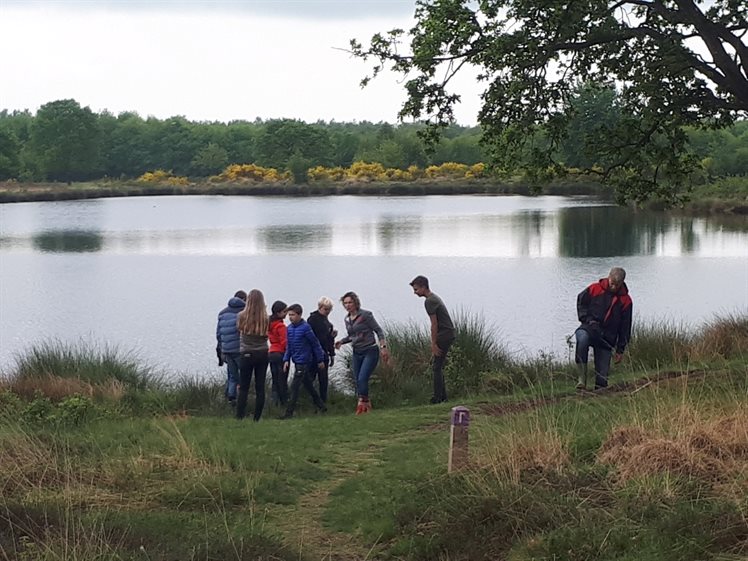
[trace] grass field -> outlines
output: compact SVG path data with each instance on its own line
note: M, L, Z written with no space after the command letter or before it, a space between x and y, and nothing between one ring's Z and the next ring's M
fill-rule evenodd
M66 357L63 364L82 359L62 346L32 350L6 378L0 397L0 560L353 560L376 559L443 560L739 560L748 554L748 319L737 314L711 323L693 334L661 324L642 329L625 364L614 368L609 391L577 395L569 366L550 362L513 363L496 347L480 347L486 333L474 332L462 346L462 360L484 360L485 377L461 385L462 396L450 404L420 405L418 396L396 387L388 398L381 380L372 414L353 417L351 398L336 393L328 415L315 415L307 403L298 419L279 421L271 408L260 423L235 420L220 399L220 389L191 379L169 387L146 374L147 367L113 369L111 361L129 364L127 360L77 348L93 360L78 366L85 375L71 374L47 355ZM471 408L470 469L448 475L449 408L458 403ZM423 358L400 354L399 369L377 375L408 388L405 373ZM95 363L106 364L99 372L117 371L115 382L95 373ZM58 379L74 380L65 395Z

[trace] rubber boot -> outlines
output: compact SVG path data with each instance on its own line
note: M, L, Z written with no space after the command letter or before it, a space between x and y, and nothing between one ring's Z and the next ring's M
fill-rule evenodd
M578 373L578 381L576 387L577 390L586 390L587 374L587 363L577 363Z

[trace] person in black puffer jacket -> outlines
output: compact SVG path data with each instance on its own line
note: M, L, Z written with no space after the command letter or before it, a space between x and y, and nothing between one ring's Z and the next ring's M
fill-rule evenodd
M337 332L329 320L329 315L333 307L333 303L331 299L327 297L321 297L318 302L318 309L310 314L307 321L319 341L324 353L323 364L324 362L324 368L317 368L316 362L312 364L311 379L319 379L319 394L322 401L326 403L328 395L329 369L334 363L335 351L334 343Z
M582 323L575 332L576 344L575 361L578 367L578 378L577 389L582 390L586 388L588 355L590 346L594 349L595 389L607 387L611 356L615 350L615 362L619 363L631 337L632 315L632 301L627 286L624 281L626 274L623 268L613 267L608 277L590 285L577 296L578 319Z

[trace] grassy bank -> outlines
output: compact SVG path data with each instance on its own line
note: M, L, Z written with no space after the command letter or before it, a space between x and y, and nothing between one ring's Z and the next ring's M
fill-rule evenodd
M61 183L0 183L0 203L39 201L72 200L96 198L167 195L303 196L356 195L397 196L447 195L454 194L500 194L529 195L538 193L531 184L516 179L504 181L472 180L426 180L411 182L350 182L346 183L320 182L298 185L291 183L238 182L234 183L197 182L186 185L150 184L131 182L110 181L75 183L69 185ZM611 199L612 193L595 182L572 179L549 184L542 189L543 194L558 195L598 195Z
M479 179L465 180L421 180L406 182L389 181L351 182L314 182L309 184L246 182L219 182L199 181L185 185L155 184L110 180L68 184L58 183L34 183L0 182L0 203L71 200L120 197L183 195L280 196L300 197L346 195L391 196L463 195L473 194L496 195L554 195L565 196L588 195L613 200L612 190L584 177L570 176L569 178L538 186L518 178L502 180ZM748 179L739 177L721 179L696 187L684 207L675 210L698 215L715 214L748 216ZM645 206L651 210L665 210L663 204L655 201Z
M307 406L296 420L279 422L269 413L261 423L237 422L223 403L220 385L192 380L165 381L122 353L52 345L29 351L5 377L0 408L0 560L73 560L442 559L693 560L746 558L748 546L748 316L734 314L691 331L670 323L640 327L625 363L613 369L611 390L592 395L574 394L573 368L558 357L516 360L495 341L495 333L477 318L462 315L449 373L452 392L472 411L470 470L446 475L449 404L421 405L429 393L427 336L410 325L389 328L393 363L376 374L374 413L353 417L351 398L337 394L330 415L318 416Z

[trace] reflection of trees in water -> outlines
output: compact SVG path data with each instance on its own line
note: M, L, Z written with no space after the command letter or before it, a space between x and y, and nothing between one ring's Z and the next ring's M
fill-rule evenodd
M697 222L693 217L687 217L680 220L680 235L681 251L685 253L693 253L699 248L699 238L695 231L694 227Z
M480 234L480 239L482 244L497 243L510 243L509 254L516 256L526 256L531 254L533 249L540 252L544 239L546 223L549 218L549 214L541 210L526 210L516 214L495 216L491 215L481 216L476 219Z
M42 252L49 253L59 252L63 253L68 252L93 252L100 251L103 245L103 236L97 231L65 230L61 231L48 231L37 234L33 236L33 244L36 249Z
M539 210L535 210L524 212L518 216L512 216L512 222L520 227L513 225L512 230L520 232L519 247L517 248L520 255L529 255L531 246L538 246L542 241L543 227L544 223L547 218L546 214Z
M300 249L317 249L330 246L332 239L332 226L319 224L317 225L293 225L273 226L259 229L257 234L258 244L260 248L272 251L292 251Z
M711 216L704 218L705 228L706 232L719 232L742 233L748 232L748 215L720 215L718 216Z
M674 220L667 214L651 212L635 212L625 208L613 207L572 207L559 210L559 252L560 256L581 257L604 257L630 255L649 255L655 253L658 241L674 227ZM682 224L681 238L687 240L687 246L682 247L682 251L692 251L697 243L692 222Z
M399 217L385 216L376 223L376 231L378 243L382 253L389 254L393 252L399 244L420 235L423 227L423 222L421 218Z

